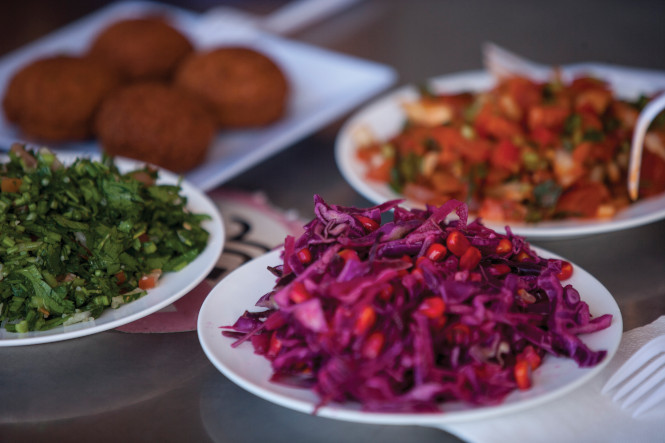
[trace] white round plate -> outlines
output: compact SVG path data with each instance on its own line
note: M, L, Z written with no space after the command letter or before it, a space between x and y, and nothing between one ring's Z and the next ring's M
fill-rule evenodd
M172 303L186 294L207 276L216 263L223 247L225 237L223 221L215 204L202 192L186 181L181 181L180 185L184 196L188 198L188 208L195 213L204 213L210 215L211 219L205 221L201 224L210 234L207 246L197 258L182 270L163 274L155 288L139 299L121 306L116 309L107 309L96 319L67 326L61 326L45 331L35 331L21 334L9 332L0 327L0 347L38 344L76 338L118 327L146 316ZM127 171L143 167L144 163L117 157L116 163L121 171ZM158 183L177 184L180 176L165 170L160 169ZM77 156L73 154L57 153L58 158L65 164L71 163ZM90 156L95 159L100 156ZM0 159L6 162L6 157Z
M356 156L357 137L359 132L369 129L376 139L385 140L399 133L405 120L405 115L401 107L402 103L416 100L419 96L418 89L411 84L398 89L367 105L352 116L341 128L336 141L336 162L343 176L350 185L367 199L378 204L391 199L405 199L403 195L397 194L386 184L366 179L366 170L364 165ZM568 220L530 223L509 222L512 233L534 239L567 238L615 231L639 226L665 218L665 195L639 201L617 214L614 218L606 220ZM444 92L481 91L490 88L494 81L490 74L483 71L471 71L433 78L427 82L435 91ZM615 80L612 84L618 95L625 96L620 89L625 84L624 93L633 92L636 88L634 82ZM505 223L494 223L488 220L483 220L485 225L500 232L505 232ZM425 208L422 203L406 200L401 205L408 208ZM645 85L645 92L654 85ZM584 71L580 66L574 70L578 72ZM626 76L627 81L635 77ZM665 86L665 73L662 80Z
M612 314L613 318L611 326L604 330L582 336L583 341L593 350L606 349L608 354L600 364L591 368L579 368L573 360L548 356L534 374L533 388L528 391L517 391L510 394L501 405L476 407L457 403L444 404L442 413L378 413L361 411L359 403L332 404L319 408L317 415L335 419L378 424L423 425L441 424L482 419L535 406L566 394L589 380L605 367L617 350L622 334L622 317L616 302L604 286L584 270L575 265L575 270L572 278L566 282L571 284L580 292L582 299L589 304L592 315ZM270 382L272 371L270 362L262 356L255 354L251 343L246 342L236 348L231 347L234 339L223 336L221 327L233 325L245 310L261 310L254 307L258 299L273 288L276 279L265 267L280 264L280 251L273 251L248 263L232 272L213 289L201 307L198 320L198 336L203 349L210 361L228 378L244 389L268 401L305 413L313 413L319 399L311 390L293 388ZM534 248L541 256L555 258L555 255L538 248Z

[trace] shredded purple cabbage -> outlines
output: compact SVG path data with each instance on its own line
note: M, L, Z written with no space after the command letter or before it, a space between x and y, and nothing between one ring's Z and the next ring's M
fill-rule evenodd
M591 318L588 305L580 300L578 292L570 285L563 286L557 277L563 261L538 257L525 240L507 230L507 235L500 234L475 221L467 224L467 206L457 200L425 210L404 210L396 200L366 209L329 205L318 195L314 197L316 217L306 225L304 234L298 238L286 237L281 264L270 269L277 277L275 288L257 302L262 312L247 312L224 334L237 338L233 347L250 340L256 352L272 361L273 381L313 389L321 398L320 406L330 402L358 401L366 411L403 412L437 412L442 402L461 401L479 405L499 404L513 389L527 389L516 370L519 361L528 361L530 371L548 354L572 358L581 367L595 366L606 356L606 350L592 351L577 336L609 327L612 315ZM446 246L446 238L457 230L482 254L479 263L465 270L460 258L447 249L446 256L435 258L427 253L434 242ZM507 252L497 253L500 240L507 239L513 247ZM381 215L393 209L393 221L381 225ZM458 217L445 221L454 211Z

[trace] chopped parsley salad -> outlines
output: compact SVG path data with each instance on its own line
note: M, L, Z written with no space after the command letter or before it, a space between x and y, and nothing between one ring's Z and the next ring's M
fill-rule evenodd
M505 222L534 222L574 218L608 219L630 204L626 183L632 133L639 113L651 97L642 97L633 102L618 99L605 81L584 75L567 83L556 76L548 82L537 82L520 76L501 79L487 91L438 94L423 88L418 99L404 104L405 122L396 135L384 140L364 139L357 147L357 157L366 165L366 179L387 184L391 189L415 202L439 205L451 199L465 201L473 213L488 221ZM665 112L652 123L645 140L640 185L640 198L662 193L665 189Z
M104 157L99 161L80 157L66 166L51 152L44 148L37 151L27 150L21 145L14 144L9 153L9 160L0 164L0 322L7 331L20 333L45 330L98 317L106 308L114 308L139 298L156 285L162 273L178 271L195 259L206 248L209 234L201 225L208 215L191 213L187 209L187 198L180 194L180 185L157 183L158 172L148 166L128 172L121 172L112 158Z

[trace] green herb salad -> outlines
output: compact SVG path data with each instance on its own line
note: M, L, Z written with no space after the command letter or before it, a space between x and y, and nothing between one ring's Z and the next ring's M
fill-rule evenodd
M202 221L210 219L210 215L190 213L187 209L187 198L181 194L179 185L157 183L158 172L148 166L127 172L121 172L112 158L102 157L99 161L80 157L68 165L63 165L54 154L46 149L28 150L16 143L9 152L9 160L0 163L0 323L9 332L41 331L98 317L106 308L115 308L140 297L156 284L162 273L180 270L196 258L206 247L209 234L202 226Z

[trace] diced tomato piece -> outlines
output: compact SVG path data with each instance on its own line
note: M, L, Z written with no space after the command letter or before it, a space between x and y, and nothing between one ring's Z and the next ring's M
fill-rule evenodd
M535 127L531 132L531 137L535 142L541 146L551 146L556 144L559 138L556 131L548 129L544 127Z
M646 148L643 152L642 167L640 172L639 197L646 197L655 195L665 191L665 159L659 155L653 153ZM663 137L664 143L665 145L665 137Z
M556 211L564 214L568 217L592 218L596 216L599 206L603 203L609 200L609 192L603 184L596 182L589 182L576 185L564 192L557 201Z
M125 282L126 280L126 274L122 270L115 274L115 275L117 282L117 284L121 284Z
M358 159L364 162L368 162L376 155L380 154L381 152L380 146L377 144L370 145L364 146L356 150L356 155Z
M610 90L599 88L592 88L581 92L575 99L575 108L578 112L593 113L597 115L603 114L611 102L612 100L612 93Z
M561 130L571 112L568 107L559 105L543 105L541 106L535 106L529 109L528 116L528 126L532 131L536 128L543 128L555 130Z
M366 177L370 180L373 180L381 182L389 182L391 178L391 171L394 166L394 160L391 158L382 158L381 162L376 165L372 162L367 163L368 169L366 173Z
M582 165L589 159L593 149L593 144L590 142L582 142L573 149L572 156L573 160L578 164Z
M156 287L158 281L162 273L161 269L157 269L152 271L148 274L142 276L139 280L138 285L140 289L147 290Z
M497 144L491 156L491 164L496 167L503 168L512 172L515 172L519 171L521 164L521 152L520 148L508 140L503 140Z
M463 144L462 156L472 163L483 163L489 161L492 150L492 143L488 140L480 138L475 138L470 140L465 140Z
M23 181L19 178L2 177L0 181L0 191L4 193L4 192L11 193L15 193L20 191L20 187Z
M511 139L516 136L522 135L523 132L521 127L518 123L491 113L479 113L475 121L475 127L478 132L500 139Z

